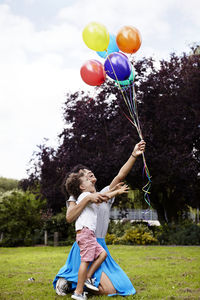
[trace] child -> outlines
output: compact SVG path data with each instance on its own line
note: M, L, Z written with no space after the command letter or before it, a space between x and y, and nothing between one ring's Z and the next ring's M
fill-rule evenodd
M76 289L71 297L74 299L87 299L85 293L83 293L83 289L84 285L90 289L98 291L98 288L94 285L94 281L91 278L93 274L107 257L107 253L103 248L97 241L94 233L96 228L98 204L92 203L85 207L80 215L77 219L75 224L76 232L76 240L80 248L81 262L78 274L78 281ZM85 197L90 195L95 192L95 187L89 179L82 171L78 173L71 173L66 181L66 188L69 194L73 195L77 200L77 204L81 202ZM109 199L117 195L124 193L128 193L128 186L122 184L117 186L115 190L104 193ZM89 269L87 271L90 262L93 262Z

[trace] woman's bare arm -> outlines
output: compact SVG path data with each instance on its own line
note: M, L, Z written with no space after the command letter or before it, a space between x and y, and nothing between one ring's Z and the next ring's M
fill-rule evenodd
M145 141L141 140L138 144L136 144L131 155L127 161L122 167L119 171L119 172L115 178L114 178L109 187L111 189L125 179L128 174L131 170L138 156L142 154L145 150L145 145L146 145Z

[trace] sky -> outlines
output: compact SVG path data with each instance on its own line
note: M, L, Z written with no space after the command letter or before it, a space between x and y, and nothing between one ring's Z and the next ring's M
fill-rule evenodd
M80 69L84 62L90 59L101 60L97 53L86 46L82 38L83 29L91 22L101 23L106 27L109 33L117 35L118 31L124 26L128 25L136 27L140 31L142 38L142 46L135 55L135 59L152 56L156 61L169 58L172 51L179 55L184 52L189 53L191 44L200 43L200 0L185 1L181 0L89 0L0 0L0 176L18 179L26 178L30 160L33 153L38 150L38 145L42 144L47 137L49 146L57 147L58 143L57 137L64 127L62 108L68 92L73 92L81 89L86 91L90 89L82 80L80 76Z

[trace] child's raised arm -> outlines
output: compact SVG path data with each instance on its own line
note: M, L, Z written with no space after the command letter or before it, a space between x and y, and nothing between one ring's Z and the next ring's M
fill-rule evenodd
M101 194L106 196L110 199L116 196L124 193L128 193L129 189L128 185L127 185L122 182L119 183L113 187L110 191L109 191Z

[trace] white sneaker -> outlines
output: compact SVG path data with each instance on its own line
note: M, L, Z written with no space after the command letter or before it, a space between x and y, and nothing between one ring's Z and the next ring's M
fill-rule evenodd
M85 295L88 293L84 292L83 294L76 294L74 291L74 294L70 297L77 300L87 300L87 296Z
M94 291L99 291L99 290L94 284L96 278L89 278L84 282L86 283L84 283L87 288Z
M56 294L60 296L64 296L68 294L66 293L68 293L70 289L69 288L69 282L64 278L61 277L57 280L56 285Z

